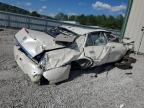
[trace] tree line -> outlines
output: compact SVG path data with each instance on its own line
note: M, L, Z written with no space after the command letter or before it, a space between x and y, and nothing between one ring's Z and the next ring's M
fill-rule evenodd
M0 2L0 10L9 12L13 12L14 13L28 15L38 17L49 19L57 20L66 21L74 21L78 22L83 25L95 26L106 27L104 28L119 29L119 31L122 27L124 18L122 15L115 16L97 15L83 15L85 14L79 15L68 15L63 13L59 13L54 16L53 18L46 15L42 15L40 14L36 11L30 12L24 9L14 6Z
M122 15L114 16L108 15L110 16L102 15L82 15L84 14L80 15L69 15L71 16L62 13L58 13L54 18L58 20L65 21L74 21L78 22L83 25L96 26L98 26L107 28L116 29L120 29L118 30L122 29L123 22L124 18Z

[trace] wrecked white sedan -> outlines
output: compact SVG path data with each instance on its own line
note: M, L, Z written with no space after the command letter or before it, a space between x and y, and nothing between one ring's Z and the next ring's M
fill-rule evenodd
M15 36L17 43L14 47L14 53L15 59L20 68L27 74L33 82L40 82L41 78L42 77L43 77L48 80L50 84L59 82L68 79L70 70L71 68L71 63L75 61L76 62L83 68L85 68L97 66L107 63L114 62L120 60L126 53L129 49L128 44L126 44L121 42L120 43L118 38L117 38L111 33L107 31L99 29L88 29L76 27L63 26L59 27L53 28L48 31L48 33L41 32L24 28L19 31Z

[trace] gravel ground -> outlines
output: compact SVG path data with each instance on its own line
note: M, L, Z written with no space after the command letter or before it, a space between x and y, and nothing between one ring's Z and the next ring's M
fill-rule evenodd
M17 30L11 29L5 29L4 31L0 31L0 108L9 108L13 107L22 108L34 108L32 107L38 108L42 107L43 108L144 108L144 56L136 55L131 55L138 60L133 66L133 69L129 70L122 70L117 68L110 65L103 66L95 68L84 70L72 70L70 76L69 80L59 84L55 85L43 85L41 86L33 84L29 79L27 75L22 72L17 65L14 60L13 53L13 47L14 41L13 37ZM94 76L97 74L97 77Z

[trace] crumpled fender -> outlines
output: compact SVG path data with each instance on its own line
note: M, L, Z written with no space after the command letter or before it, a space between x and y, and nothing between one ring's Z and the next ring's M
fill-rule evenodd
M68 48L66 48L62 49L53 51L47 52L45 56L47 62L46 63L45 69L48 70L55 68L57 68L63 66L72 62L73 61L78 59L81 53L79 51Z

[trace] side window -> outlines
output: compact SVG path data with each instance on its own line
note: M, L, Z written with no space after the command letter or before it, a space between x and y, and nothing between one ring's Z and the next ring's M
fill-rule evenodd
M86 42L86 46L93 46L93 42L92 41L91 36L88 36Z
M89 34L87 41L86 46L96 46L105 45L107 42L107 40L102 32L95 32L97 33L93 33Z
M111 33L105 33L106 38L107 36L108 41L113 42L119 42L119 38L115 36Z

